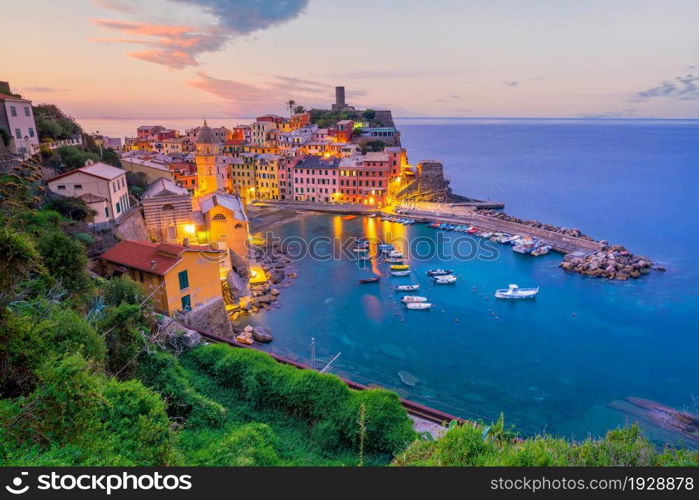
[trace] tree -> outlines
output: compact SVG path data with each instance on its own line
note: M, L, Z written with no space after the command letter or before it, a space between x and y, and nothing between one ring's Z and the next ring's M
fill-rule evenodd
M67 139L74 135L83 134L83 130L73 118L63 113L59 107L54 104L43 103L33 107L34 115L39 137L42 141L48 138L56 140Z
M18 232L6 226L1 226L0 231L0 319L4 315L5 307L16 298L20 283L29 278L31 273L41 268L41 256L37 251L32 240L27 235Z
M96 211L90 208L83 199L76 197L56 197L47 203L46 208L53 210L73 221L82 221L91 220L96 215Z
M293 112L295 114L301 114L305 112L305 107L301 105L299 105L294 107Z
M372 109L368 109L364 111L363 111L361 115L365 120L369 121L373 120L376 116L376 112Z
M38 249L43 259L44 264L51 277L60 282L67 291L73 294L77 294L87 291L90 286L90 279L86 271L88 260L83 246L77 241L57 229L43 234L38 241Z
M100 159L98 154L85 151L74 146L62 146L57 149L58 155L66 170L73 170L84 166L87 160L99 161Z

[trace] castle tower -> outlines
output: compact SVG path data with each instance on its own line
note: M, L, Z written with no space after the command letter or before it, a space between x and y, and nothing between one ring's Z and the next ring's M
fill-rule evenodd
M196 194L197 197L212 193L219 189L217 180L216 163L216 157L220 151L220 145L212 130L207 124L205 119L204 124L199 130L195 140L196 153L195 154L195 162L197 167L198 187Z
M333 110L343 110L347 107L345 100L345 90L344 86L335 86L335 98L336 100L332 107Z

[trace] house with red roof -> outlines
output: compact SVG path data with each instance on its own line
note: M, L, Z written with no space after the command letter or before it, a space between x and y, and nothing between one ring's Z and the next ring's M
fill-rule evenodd
M139 283L151 298L155 310L161 314L172 315L178 311L187 311L204 304L211 300L222 296L221 278L218 261L225 257L225 252L207 246L191 245L187 244L183 245L126 240L119 243L101 255L102 273L107 278L126 276Z

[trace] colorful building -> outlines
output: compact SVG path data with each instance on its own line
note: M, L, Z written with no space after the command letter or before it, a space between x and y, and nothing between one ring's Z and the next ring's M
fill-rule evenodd
M293 172L294 200L317 202L332 202L339 201L338 184L340 159L335 158L327 159L317 156L308 156L299 160L293 168Z
M156 243L126 240L119 243L101 256L104 276L113 277L127 276L142 285L146 294L152 295L151 299L157 312L168 315L173 315L178 311L187 311L222 295L221 281L219 265L223 252L204 246L177 245L168 243Z
M38 133L33 113L31 101L20 97L9 94L9 83L2 86L8 93L0 93L0 128L4 129L10 137L10 141L8 148L10 152L25 158L31 156L38 147L39 143Z

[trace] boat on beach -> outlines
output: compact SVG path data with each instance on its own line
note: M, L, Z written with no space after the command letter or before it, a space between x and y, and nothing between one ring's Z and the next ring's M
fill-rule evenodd
M367 278L363 278L359 280L360 285L361 284L366 284L377 283L381 280L380 279L379 277L371 277Z
M405 305L408 309L415 310L427 310L431 308L432 304L428 302L408 302L410 303L405 303Z
M436 269L428 270L426 273L427 275L432 277L437 276L443 276L453 274L453 270L447 270L443 269L439 268L441 269Z
M396 291L414 291L419 289L420 285L418 284L412 284L408 285L398 285L394 287L395 292Z
M390 273L392 276L399 277L404 277L409 275L410 274L410 270L402 270L400 271L390 271Z
M521 288L516 284L510 284L507 289L500 289L496 290L495 295L496 298L507 299L526 299L533 298L537 295L539 291L539 287L531 288Z
M406 295L402 297L401 302L406 303L419 303L426 302L428 301L427 297Z

